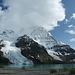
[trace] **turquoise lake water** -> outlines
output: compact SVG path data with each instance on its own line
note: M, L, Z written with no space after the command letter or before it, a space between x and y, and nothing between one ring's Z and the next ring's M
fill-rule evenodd
M62 68L66 68L70 69L71 68L75 68L75 64L54 64L42 65L15 65L11 64L13 65L5 65L6 67L10 67L14 68L12 67L19 68L23 68L21 67L30 68L36 68L47 69L51 68L51 69L55 68L53 69Z

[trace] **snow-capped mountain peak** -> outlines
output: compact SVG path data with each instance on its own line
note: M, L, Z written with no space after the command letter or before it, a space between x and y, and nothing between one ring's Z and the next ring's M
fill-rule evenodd
M65 56L63 54L64 51L65 54L69 54L67 53L68 49L70 51L71 49L71 53L73 51L69 46L65 44L54 39L50 33L44 29L40 27L40 28L33 30L32 34L31 32L32 39L35 39L33 40L45 47L49 55L51 56L56 60L62 61L63 59L60 57ZM66 50L67 50L67 51L66 52ZM61 56L61 55L62 55L63 56Z
M32 31L31 35L32 39L33 39L40 44L44 46L47 50L51 50L51 46L52 47L59 44L58 41L55 40L50 33L45 30L46 29L39 27L41 28L38 28Z
M1 50L6 58L7 58L13 63L17 64L17 63L21 64L25 63L26 64L33 64L33 61L37 63L38 61L39 63L41 59L42 64L43 63L47 63L47 62L44 62L46 59L48 62L48 63L52 63L50 62L52 61L57 63L62 62L60 63L67 61L68 64L71 60L72 63L75 58L75 52L70 46L58 41L54 39L50 33L43 28L41 27L37 27L39 28L35 28L30 34L26 34L26 36L24 33L24 36L20 36L20 34L16 34L14 31L10 30L2 31L4 32L0 33L0 46L4 45L2 46L4 47L0 47ZM47 58L41 58L45 55L44 54L46 54L46 57L49 57ZM49 61L47 59L49 58ZM45 53L43 54L41 53ZM42 59L43 61L42 63Z

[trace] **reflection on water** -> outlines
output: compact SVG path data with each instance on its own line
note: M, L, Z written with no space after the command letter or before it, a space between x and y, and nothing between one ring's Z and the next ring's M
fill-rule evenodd
M6 65L6 67L10 67L21 68L23 66L27 68L39 68L44 69L55 68L53 69L58 68L75 68L75 64L54 64L42 65L15 65L11 64L13 65Z

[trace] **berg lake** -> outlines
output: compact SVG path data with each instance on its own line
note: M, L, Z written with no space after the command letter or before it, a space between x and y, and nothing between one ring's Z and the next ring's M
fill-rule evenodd
M50 69L48 68L53 69L55 69L62 68L60 69L65 68L71 69L69 68L75 68L75 64L54 64L42 65L15 65L11 64L13 65L5 65L5 67L18 68L23 68L21 67L30 68L35 68L46 69Z

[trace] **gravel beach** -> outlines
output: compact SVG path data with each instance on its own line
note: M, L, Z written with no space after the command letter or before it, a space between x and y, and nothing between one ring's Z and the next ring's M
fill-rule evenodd
M72 75L68 73L70 72L69 71L65 72L60 72L52 73L51 74L50 69L27 69L15 68L0 68L0 75ZM57 71L58 71L58 70L57 69Z
M1 68L0 71L0 75L50 75L50 72L47 70L39 69L41 70L37 69L28 69L24 70L26 69L13 68Z

